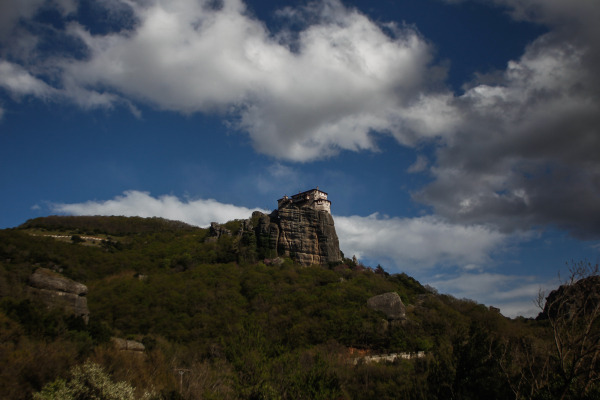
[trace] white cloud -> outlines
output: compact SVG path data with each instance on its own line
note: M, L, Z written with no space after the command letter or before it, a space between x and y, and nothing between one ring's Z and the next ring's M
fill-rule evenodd
M53 6L64 16L77 10L77 0L3 0L0 4L0 42L16 39L14 37L10 37L20 20L27 20L35 16L39 9L45 6Z
M513 318L517 316L534 317L541 311L533 302L542 288L547 293L558 286L557 282L551 281L541 281L538 277L532 276L505 275L487 272L479 273L464 272L450 277L446 276L427 283L436 288L441 293L449 293L458 298L476 299L480 303L500 308L503 315Z
M341 150L375 150L373 131L391 134L403 143L415 143L414 129L426 135L435 134L448 119L442 114L423 122L422 113L442 100L422 94L422 87L440 74L431 73L428 64L432 58L430 46L414 29L393 24L379 25L358 11L344 7L339 0L324 0L282 15L302 19L305 28L296 35L283 31L278 33L270 32L262 22L250 16L241 0L224 0L220 9L211 8L208 1L176 0L154 0L145 2L118 2L131 10L137 22L134 29L102 35L92 34L76 23L68 24L67 34L82 41L88 49L89 56L84 61L57 57L29 66L31 76L52 71L62 84L58 94L85 107L106 106L129 99L152 104L159 108L183 113L220 112L230 117L236 127L248 133L256 150L281 159L308 161L335 154ZM12 85L9 90L22 91L26 89ZM14 43L13 54L19 53Z
M465 226L452 224L441 218L433 216L413 218L379 218L377 213L367 217L354 216L346 217L335 216L336 231L340 240L341 246L346 256L382 260L390 260L399 268L409 271L443 265L455 265L472 268L476 265L480 267L491 262L490 254L501 250L510 243L511 237L481 225Z
M80 106L86 109L102 107L109 108L115 103L120 103L128 106L133 114L139 118L140 114L136 107L128 100L111 93L102 93L95 91L82 88L72 84L67 84L65 88L58 89L48 84L41 79L37 78L21 66L4 60L0 60L0 86L7 90L17 101L23 96L35 96L41 99L59 101L65 99L69 99L75 102Z
M173 220L177 220L201 227L208 227L212 221L222 223L235 219L245 219L250 217L252 212L260 209L250 209L229 204L220 203L212 199L181 200L177 197L172 195L164 195L157 198L151 197L148 192L126 191L123 196L116 196L113 200L99 201L89 201L84 203L66 204L51 204L51 209L55 212L72 215L115 215L149 217L157 216Z
M422 155L418 155L416 160L407 170L407 172L412 173L421 172L427 169L428 164L429 162L428 158Z
M38 79L33 76L21 66L2 60L0 60L0 85L11 92L14 96L33 95L44 99L56 93L56 90L44 82Z

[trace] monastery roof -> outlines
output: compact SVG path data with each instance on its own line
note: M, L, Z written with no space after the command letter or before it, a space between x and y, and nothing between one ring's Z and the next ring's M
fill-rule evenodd
M317 188L313 189L311 189L307 191L298 193L288 197L293 198L317 191L322 193L326 195L328 195L329 194ZM284 199L285 198L282 198L277 200L278 202Z
M303 192L293 195L290 197L295 197L301 195L307 194L316 191L323 193L327 195L328 193L322 191L317 188L313 189Z

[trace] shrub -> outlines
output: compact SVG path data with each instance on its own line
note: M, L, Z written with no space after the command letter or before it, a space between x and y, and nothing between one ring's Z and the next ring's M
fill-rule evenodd
M71 378L68 382L64 380L59 379L45 386L40 393L33 393L33 400L72 400L87 399L110 400L135 400L134 388L126 382L113 382L108 374L103 370L101 366L88 360L84 365L73 367L70 372ZM154 394L146 393L142 398L149 398Z

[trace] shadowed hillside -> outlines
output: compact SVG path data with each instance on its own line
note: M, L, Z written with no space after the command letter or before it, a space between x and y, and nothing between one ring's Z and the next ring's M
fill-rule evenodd
M325 266L303 267L292 258L273 257L272 250L259 247L251 234L210 236L209 230L157 218L93 217L50 217L32 220L16 229L0 230L0 392L2 399L11 399L50 398L60 391L72 393L84 374L106 377L108 388L120 381L129 386L133 397L161 399L240 398L324 399L551 398L566 387L566 398L591 398L598 394L598 384L578 378L566 385L553 360L551 320L510 319L474 301L440 294L403 273L390 275L382 266L371 268L348 259ZM50 307L32 293L30 275L41 267L87 286L88 325L63 307ZM424 358L367 364L360 356L425 351ZM135 354L113 347L111 336L144 344L144 352ZM382 294L399 300L396 312L371 306L369 299ZM104 237L97 243L49 237L60 230L66 237L93 232ZM219 232L238 230L241 221L231 221L219 226Z

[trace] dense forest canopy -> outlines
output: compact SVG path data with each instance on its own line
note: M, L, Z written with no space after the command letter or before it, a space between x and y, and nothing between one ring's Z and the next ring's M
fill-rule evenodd
M52 217L32 219L17 228L0 231L0 395L4 399L55 398L60 391L67 398L78 398L77 388L99 382L128 398L183 399L260 399L399 399L496 399L599 398L597 346L556 350L556 328L577 330L582 321L573 319L573 301L560 327L556 323L559 312L543 314L539 320L519 318L512 320L474 301L440 294L405 274L388 274L382 266L371 268L348 259L325 266L300 267L293 259L271 258L251 235L221 236L216 242L206 241L209 230L159 218L119 217ZM89 324L63 310L49 307L27 294L28 277L39 268L46 268L88 286ZM387 322L386 315L367 306L369 297L391 292L399 295L406 308L406 320ZM399 359L386 363L348 362L354 357L367 354L413 353L425 351L423 359ZM598 335L600 321L592 316L600 302L588 285L584 316L590 333ZM144 354L135 356L113 348L110 337L135 340L145 344ZM578 265L581 279L597 274L598 270L585 263ZM229 221L224 227L236 233L241 221Z

